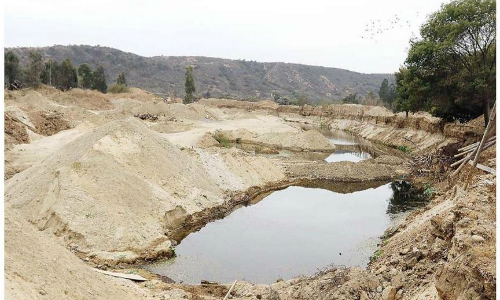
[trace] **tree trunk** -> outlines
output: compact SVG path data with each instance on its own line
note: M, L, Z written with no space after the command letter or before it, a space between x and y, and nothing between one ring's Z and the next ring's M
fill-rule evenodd
M490 101L487 97L483 102L483 108L484 120L485 128L488 124L490 115Z

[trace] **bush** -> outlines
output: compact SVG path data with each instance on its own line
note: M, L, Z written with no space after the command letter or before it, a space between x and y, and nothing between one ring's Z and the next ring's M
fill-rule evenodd
M398 150L399 150L405 153L409 153L410 151L410 150L407 146L401 145L399 147L398 145Z
M108 88L108 92L111 93L125 93L129 91L129 88L126 86L122 84L115 84Z
M213 136L216 141L219 142L219 145L226 148L230 148L231 147L231 143L229 139L226 138L223 134L218 131L214 133Z

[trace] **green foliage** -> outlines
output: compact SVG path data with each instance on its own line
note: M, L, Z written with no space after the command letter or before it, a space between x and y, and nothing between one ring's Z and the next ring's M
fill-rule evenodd
M275 102L276 102L281 99L281 95L280 94L276 92L277 93L272 93L272 96Z
M188 66L186 67L185 80L185 95L183 103L186 104L192 103L194 101L195 85L193 75L193 68L192 66Z
M20 73L19 58L11 51L9 51L5 53L4 58L4 76L5 84L10 88L12 83L20 78Z
M429 183L425 183L423 187L424 191L424 195L427 199L431 199L434 196L435 192L435 188Z
M368 259L371 261L375 261L380 258L380 257L383 253L383 250L382 249L378 249L378 250L374 252L374 254Z
M106 93L107 91L107 86L103 67L100 64L95 71L93 73L93 80L92 89L101 91L102 93Z
M26 82L28 86L35 88L39 87L41 83L41 76L44 70L44 64L43 62L40 54L36 52L30 52L28 65Z
M221 132L217 131L213 134L214 139L218 142L219 142L219 145L226 148L230 148L231 146L231 144L230 140L225 137Z
M125 77L125 75L122 71L118 77L116 81L117 84L120 85L124 86L128 86L127 81Z
M107 91L110 93L125 93L129 91L129 88L126 86L125 85L116 83L108 88Z
M351 94L342 99L342 104L359 104L359 100L357 98L357 94L355 93L351 93Z
M396 73L397 91L397 96L394 107L396 111L407 111L425 110L448 121L456 120L465 121L475 118L483 113L487 122L491 105L495 101L496 79L496 0L456 0L442 6L440 10L430 16L428 20L421 28L421 39L411 41L409 53L403 67Z
M299 96L298 97L296 101L296 104L301 107L302 107L307 104L309 104L309 101L306 95L303 94Z
M44 63L44 70L42 74L42 83L47 85L56 86L57 80L57 74L59 71L59 67L58 63L54 60L50 59Z
M407 146L403 145L399 145L397 149L405 153L409 153L410 151L410 150Z
M389 85L388 79L384 79L381 85L379 92L379 97L386 107L393 107L393 103L397 96L397 92L396 87L394 84Z
M379 90L379 98L386 104L389 98L389 86L388 79L384 79Z
M82 89L88 89L92 88L93 76L93 74L91 68L86 64L82 64L78 67L79 83Z
M78 83L77 71L76 70L69 59L65 59L61 64L59 70L59 79L58 86L63 90L68 90L72 88L77 87Z

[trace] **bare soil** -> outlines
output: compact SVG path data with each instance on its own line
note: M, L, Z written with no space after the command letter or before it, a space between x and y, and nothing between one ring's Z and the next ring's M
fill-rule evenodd
M282 107L270 102L253 103L212 99L189 105L170 103L152 94L136 89L129 93L110 95L76 89L65 93L44 86L41 90L6 91L5 136L6 289L9 299L221 299L228 290L228 285L192 286L172 283L155 275L142 273L149 281L136 283L97 273L90 268L115 269L120 272L137 272L135 264L172 256L173 246L186 235L214 219L223 217L242 204L250 203L275 190L294 184L346 183L368 186L372 183L412 175L418 182L434 184L437 196L427 207L410 215L400 227L390 230L377 258L367 269L328 268L314 276L265 285L237 282L232 299L443 299L495 299L495 177L468 167L458 180L446 181L447 167L429 168L429 172L415 172L424 164L416 162L416 157L433 153L437 150L477 139L475 126L453 124L453 134L447 134L445 125L427 115L417 114L408 118L377 107L346 106L323 108ZM331 163L273 156L280 148L295 151L332 151L336 148L315 129L324 127L349 131L378 143L391 146L407 145L413 151L408 154L388 151L376 158L357 163L347 162ZM482 163L495 167L496 154L492 148L482 157ZM220 136L232 143L249 143L259 147L260 151L228 146ZM444 164L444 160L436 159L435 165ZM467 133L462 140L457 132Z

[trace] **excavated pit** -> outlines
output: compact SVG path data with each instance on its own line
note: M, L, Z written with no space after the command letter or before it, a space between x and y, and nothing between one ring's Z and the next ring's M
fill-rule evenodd
M387 228L398 222L413 208L425 204L425 197L409 183L400 181L390 183L377 183L378 186L369 188L361 184L357 192L354 185L341 189L342 184L323 184L312 187L300 186L290 186L284 189L272 192L259 200L249 202L250 205L237 209L224 218L209 223L199 231L189 234L176 248L176 258L144 266L147 270L178 282L190 284L199 284L201 280L224 282L243 280L255 283L272 283L281 278L285 280L302 275L312 275L318 270L331 265L356 266L365 267L379 244L381 236Z

